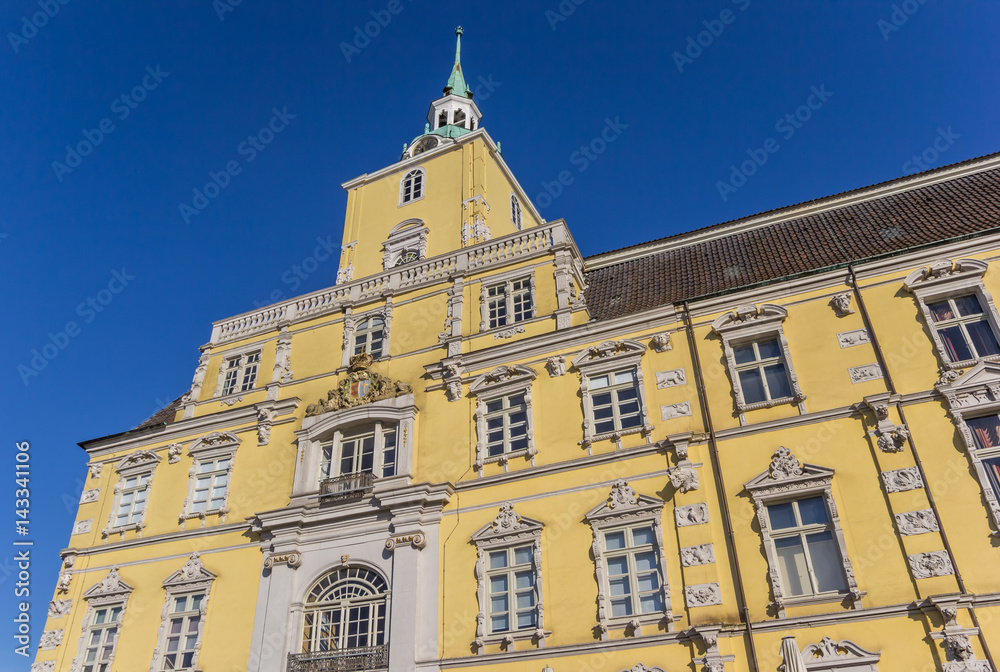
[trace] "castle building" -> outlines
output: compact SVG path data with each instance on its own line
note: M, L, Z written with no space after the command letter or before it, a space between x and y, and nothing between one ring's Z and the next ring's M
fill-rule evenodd
M486 131L457 55L443 95L431 103L425 129L391 165L348 181L342 257L335 286L214 323L186 394L135 429L83 442L90 469L33 670L67 672L313 672L339 670L492 672L807 671L995 671L1000 633L1000 321L992 295L1000 286L1000 154L583 259L564 220L543 220Z

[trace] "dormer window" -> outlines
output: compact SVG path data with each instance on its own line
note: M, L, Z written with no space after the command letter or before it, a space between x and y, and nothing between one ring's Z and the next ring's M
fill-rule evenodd
M454 111L454 115L453 124L465 128L466 126L466 117L465 112L460 109Z

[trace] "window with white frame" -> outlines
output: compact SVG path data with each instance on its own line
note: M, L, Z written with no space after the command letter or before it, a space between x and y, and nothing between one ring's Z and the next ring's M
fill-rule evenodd
M474 465L481 473L485 464L500 462L507 471L509 459L513 456L522 455L531 460L532 466L537 452L534 448L531 413L531 384L537 374L529 367L515 365L498 367L474 380L469 389L477 399L476 421L477 425L477 458Z
M767 504L766 509L781 582L787 595L793 597L846 591L847 585L841 557L835 541L832 526L823 496L813 496L795 500Z
M393 227L383 245L383 266L386 270L416 262L425 257L429 228L419 219L408 219Z
M347 567L335 570L321 577L310 590L305 601L301 653L293 656L295 662L307 664L313 660L326 662L323 669L376 669L388 662L385 648L387 641L387 584L384 578L374 571L359 567ZM335 652L340 652L345 658L343 668L336 666ZM354 668L347 666L356 660L362 664Z
M112 534L123 533L128 530L140 530L145 526L144 519L149 501L154 472L161 458L153 451L140 450L131 453L117 463L116 470L120 477L115 487L115 494L107 525L101 534L105 538Z
M988 266L985 262L975 259L938 260L913 272L904 281L904 287L914 295L942 362L949 368L965 368L985 359L992 360L1000 359L1000 324L992 297L985 289L982 281Z
M584 416L584 438L581 444L590 451L592 442L610 438L621 444L621 436L642 432L648 434L653 428L649 423L644 397L641 358L647 348L637 341L623 340L619 341L608 341L584 350L573 359L573 364L581 374L581 392Z
M204 568L198 553L193 553L182 569L174 573L163 582L167 593L166 602L157 638L158 643L154 653L153 669L162 672L193 672L199 669L198 662L210 589L216 575Z
M536 627L535 569L533 563L533 549L531 543L488 552L487 569L487 616L489 624L489 634L505 633L513 630L532 629Z
M385 337L385 320L379 316L372 316L359 323L355 330L353 348L353 355L369 354L376 359L382 357Z
M205 519L206 515L221 515L223 523L228 512L227 503L236 452L240 443L238 436L231 432L214 432L196 440L189 449L193 462L189 474L188 491L179 520L183 524L187 519L196 518Z
M589 377L589 388L591 403L591 414L595 433L602 434L641 427L643 423L636 372L634 367L628 369L613 371Z
M481 330L493 329L525 321L534 317L534 290L532 276L509 279L502 282L484 283L482 291L482 315Z
M663 608L661 587L659 577L661 571L653 525L642 525L602 531L604 558L606 569L606 586L609 597L611 619L639 614L661 613Z
M149 483L152 473L150 472L121 478L119 495L113 521L113 527L122 527L133 524L137 524L143 519L148 495Z
M713 322L713 331L721 336L726 360L733 386L737 412L742 414L748 411L788 403L798 403L800 412L805 410L803 404L806 397L799 386L782 326L787 314L785 308L772 304L762 304L759 308L754 305L741 306L722 315Z
M505 502L492 522L479 529L471 538L477 549L476 573L479 586L477 594L480 607L475 645L482 654L489 643L504 643L512 651L514 640L531 639L541 645L549 633L544 630L543 613L538 607L542 600L540 540L542 525L539 521L520 516L509 502Z
M735 362L735 369L739 386L745 403L750 404L786 399L793 396L792 390L781 344L777 338L767 338L762 340L733 345L732 349Z
M119 576L118 568L114 566L102 580L84 592L83 597L88 606L78 647L78 653L74 661L79 661L73 669L79 672L110 672L113 664L116 646L121 631L126 604L133 588L124 583Z
M400 185L400 194L399 203L401 206L422 198L424 194L424 182L425 172L421 167L407 172L402 179Z
M82 658L81 672L108 672L111 665L120 627L120 618L123 606L105 606L92 610L91 616L84 635L85 643Z
M1000 533L1000 414L1000 363L982 360L959 377L949 382L940 382L937 387L947 401L949 411L959 431L959 435L972 464L973 472L980 484L983 499L996 534Z
M934 328L945 349L949 361L953 363L973 360L1000 355L1000 346L979 299L974 293L942 299L928 304Z
M219 394L225 396L254 389L260 362L260 350L226 358L223 364L221 383Z
M397 423L379 421L372 424L336 432L333 440L321 444L319 475L320 482L342 476L365 473L372 474L378 478L386 478L396 475L398 427Z
M766 555L775 603L782 618L786 606L819 602L843 600L846 595L856 602L863 598L847 554L845 541L832 491L833 470L809 464L802 464L786 448L781 447L774 454L767 470L745 484L755 503Z
M517 195L511 194L510 200L511 204L511 220L515 227L518 231L522 230L522 211Z
M670 608L669 589L662 566L663 550L661 519L663 500L638 494L624 479L619 479L613 486L606 501L584 516L593 529L593 549L599 586L598 597L598 618L602 639L608 639L608 628L633 628L633 635L641 634L641 625L673 620Z

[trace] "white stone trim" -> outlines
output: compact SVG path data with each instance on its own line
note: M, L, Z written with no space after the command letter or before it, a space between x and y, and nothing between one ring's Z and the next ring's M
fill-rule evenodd
M530 639L540 648L544 648L546 637L552 633L545 630L541 548L541 534L544 524L539 521L518 515L510 502L505 502L492 522L485 525L472 535L471 541L476 545L477 557L475 569L477 580L477 596L479 607L474 645L479 654L484 654L488 644L503 644L507 651L514 651L514 641ZM534 574L536 625L534 630L521 630L513 629L504 633L488 633L486 622L489 615L486 558L490 552L531 543L532 549L532 559Z
M389 270L395 267L400 254L405 251L413 251L417 253L419 261L426 257L426 248L429 229L422 219L412 218L399 223L390 231L386 240L382 245L383 253L383 270Z
M930 303L971 293L977 297L995 338L1000 342L1000 319L991 294L987 292L983 284L983 279L988 267L987 263L977 259L964 258L953 261L949 259L938 260L915 270L907 276L903 283L904 287L914 295L943 367L949 369L967 368L981 361L1000 359L998 355L983 357L960 362L952 362L934 324L929 308Z
M835 641L829 637L825 637L817 644L810 644L802 649L802 656L806 669L810 672L819 672L829 670L845 670L845 672L877 672L877 665L881 656L881 652L874 652L866 650L849 640Z
M535 466L535 457L538 453L534 443L532 399L532 383L537 376L536 372L529 367L517 365L497 367L492 371L475 379L470 386L470 391L476 400L476 412L475 419L477 431L476 459L473 466L482 478L485 464L498 463L503 465L505 473L509 471L509 460L522 455L530 461L531 466ZM492 457L487 455L488 441L487 442L486 407L488 402L517 393L524 393L527 430L527 448L523 450L511 451Z
M105 577L85 591L82 597L87 604L87 608L82 623L82 630L78 642L77 654L70 665L73 672L78 672L81 668L95 608L112 608L120 605L121 610L117 619L118 630L110 659L109 670L113 667L118 641L122 633L122 628L126 607L133 588L120 579L118 566L113 566Z
M608 641L610 629L631 630L633 636L640 636L642 624L656 624L665 623L668 632L673 631L673 623L676 618L672 612L669 581L666 573L662 523L663 500L639 494L623 479L617 479L613 485L607 499L584 515L592 530L592 551L595 563L595 574L598 584L597 624L595 628L602 641ZM605 554L603 535L610 531L629 529L638 525L652 525L656 541L655 545L663 611L655 614L644 614L615 618L610 615L607 579L605 572Z
M992 536L1000 536L1000 498L993 490L983 460L1000 457L1000 447L979 450L966 420L1000 414L1000 364L983 361L974 366L960 377L953 378L950 382L940 382L937 386L938 391L944 396L951 416L973 465L994 530Z
M783 323L787 316L787 310L774 304L763 303L759 306L753 305L742 305L725 313L712 322L712 328L722 339L725 358L734 393L736 410L740 416L741 424L745 424L745 413L749 411L789 403L797 404L800 413L806 413L804 402L806 397L801 388L792 362L787 339L783 330ZM792 393L792 397L774 398L761 402L747 403L739 380L733 347L759 341L769 337L776 337L780 345Z
M580 445L592 455L592 443L606 439L613 439L620 449L622 437L630 434L641 433L648 438L654 428L650 423L645 395L645 387L641 360L646 351L646 347L638 341L625 339L620 341L606 341L598 345L585 348L573 358L572 365L581 375L581 394L583 409L583 438ZM642 422L640 426L604 434L594 434L593 404L590 388L590 378L619 369L634 368Z
M538 317L538 309L534 268L521 268L479 279L480 285L480 333L489 333L519 324ZM513 283L521 280L528 280L531 303L531 315L522 320L514 321L513 288ZM488 289L503 285L506 314L504 322L492 328L489 323Z
M341 363L341 368L347 367L354 351L357 326L374 317L380 317L383 321L383 331L382 350L380 356L373 361L381 361L389 358L390 338L393 309L392 296L386 296L384 305L377 308L354 314L352 307L347 307L344 312L344 326Z
M261 366L263 353L262 344L258 342L239 347L226 352L222 357L218 370L217 383L212 398L231 405L237 398L249 393L258 389L261 375ZM241 391L242 381L247 364L246 360L248 356L255 353L260 355L253 385L249 390ZM239 360L237 383L234 387L234 391L227 395L223 395L226 373L230 361Z
M845 596L859 608L861 600L866 593L860 590L847 551L845 538L832 490L833 469L800 462L786 448L782 447L775 452L768 469L743 485L754 500L768 566L768 575L771 583L775 606L781 619L785 617L785 609L789 606L843 600ZM779 570L778 559L766 506L818 495L823 497L829 520L829 529L837 546L847 586L847 592L817 593L799 596L786 596Z
M427 190L426 170L422 167L414 167L403 172L399 184L399 192L398 207L400 208L423 199L425 197ZM409 199L404 202L404 190L406 179L412 175L415 176L418 172L421 176L420 189L420 195Z
M102 538L106 541L112 534L119 534L122 540L126 531L136 530L141 538L142 532L152 499L154 478L157 465L161 462L162 458L154 450L144 450L140 449L128 454L116 464L115 470L119 478L113 489L114 495L106 526L101 532ZM119 526L114 525L117 510L120 503L122 488L127 479L134 476L141 476L145 474L149 475L146 485L147 494L140 521Z
M150 672L154 672L162 667L161 658L166 652L164 651L167 633L167 625L170 619L171 612L170 608L174 598L187 594L203 592L204 596L199 608L200 612L199 627L191 669L196 670L204 633L207 609L212 585L217 576L204 567L198 552L194 552L185 563L184 567L170 575L163 583L166 595L161 612L161 623L157 632L157 643L151 658Z
M188 483L186 495L178 519L182 530L186 528L187 520L197 518L201 521L201 527L205 526L207 515L220 515L220 524L225 524L228 511L228 500L232 487L232 479L236 453L242 440L233 432L213 432L196 440L188 449L188 454L192 459L192 465L188 473ZM227 483L225 497L222 506L216 509L209 509L199 512L193 512L190 508L192 504L198 476L198 467L202 462L227 457L231 458L227 470Z

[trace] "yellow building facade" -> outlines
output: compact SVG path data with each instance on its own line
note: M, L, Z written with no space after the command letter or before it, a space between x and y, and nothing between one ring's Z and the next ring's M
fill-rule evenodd
M392 165L349 181L342 254L336 286L214 323L187 394L134 430L82 443L91 463L34 670L68 672L413 670L578 672L876 670L880 672L993 670L1000 641L1000 323L991 292L999 291L1000 156L993 156L584 259L565 222L542 219L484 128L457 58L444 95L431 104L425 129Z

